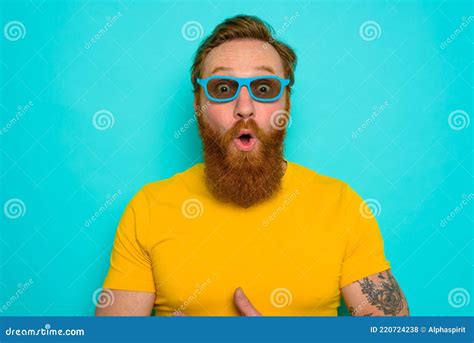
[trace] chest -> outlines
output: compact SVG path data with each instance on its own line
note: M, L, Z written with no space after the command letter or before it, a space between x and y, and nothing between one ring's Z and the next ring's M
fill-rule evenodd
M219 223L209 222L204 219L170 225L150 251L157 293L156 306L159 314L168 314L178 310L191 315L238 315L233 303L233 292L238 287L242 287L254 306L265 315L329 315L334 314L339 304L339 281L344 249L341 237L336 234L332 228L312 220L304 220L281 214L271 219L271 225L265 225L260 216L258 219L239 216L223 218Z

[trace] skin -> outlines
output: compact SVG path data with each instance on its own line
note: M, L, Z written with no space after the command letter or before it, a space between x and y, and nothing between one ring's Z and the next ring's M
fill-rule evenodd
M120 290L107 289L102 291L112 295L110 298L114 300L109 302L110 306L105 306L97 305L95 313L96 316L150 316L155 300L155 293L151 292L143 292ZM99 295L99 300L102 298Z
M256 40L234 40L223 44L210 51L204 62L202 79L215 75L222 75L238 77L249 77L265 75L275 75L285 78L283 66L280 56L273 47L263 48L263 42ZM259 102L252 99L246 87L242 87L238 97L233 101L221 103L210 102L203 114L203 119L217 132L224 133L236 124L239 120L254 119L260 128L269 133L272 129L270 122L271 115L276 111L285 109L287 98L286 92L276 101L269 103ZM200 103L205 104L208 100L202 88L200 94ZM193 106L198 110L196 101Z
M409 316L409 311L408 304L404 295L393 275L391 271L389 270L375 274L355 282L341 289L344 300L352 316Z
M251 77L265 75L275 75L285 78L283 63L277 51L271 46L264 48L264 44L261 40L245 39L239 39L224 43L210 51L205 59L201 77L205 78L215 75L222 75L238 77ZM270 103L259 102L252 99L247 88L242 86L238 97L233 101L221 103L213 102L208 100L203 89L200 89L200 104L208 104L202 112L203 120L217 132L223 134L235 125L238 121L252 118L263 131L268 134L272 130L271 117L273 113L290 108L290 102L286 90L280 99ZM198 114L201 108L195 100L194 105L195 110ZM237 149L232 142L229 146L229 152ZM258 139L253 149L259 149L260 143ZM287 166L284 161L281 168L285 171Z
M398 284L390 270L385 271L372 275L357 281L341 289L344 300L352 316L409 316L409 310L407 302ZM234 304L242 316L261 316L262 314L254 307L240 287L234 291ZM179 312L176 316L186 316L186 314Z
M341 289L342 296L352 316L410 316L408 305L404 295L393 275L390 270L387 270L359 280ZM150 316L153 307L155 298L155 293L110 290L113 294L114 301L110 306L103 308L97 308L96 313L97 316ZM235 289L233 299L234 305L242 316L262 316L261 312L253 306L252 302L248 299L241 287ZM176 316L187 316L184 312L179 312L174 314Z
M214 75L226 75L238 77L248 77L272 74L285 77L282 62L274 47L263 48L263 42L255 40L234 40L223 44L213 49L205 59L202 78ZM352 315L359 316L404 316L409 315L408 305L402 292L390 270L361 279L341 289L342 296ZM269 103L257 102L251 98L246 87L242 87L238 97L234 101L223 103L216 103L210 102L203 112L203 118L216 132L224 133L232 127L240 120L253 118L264 131L269 132L272 128L270 124L271 115L276 111L285 109L288 95L285 93L279 100ZM155 298L155 293L118 290L107 290L113 294L114 302L108 307L97 307L96 316L150 316L153 307ZM262 315L252 304L240 287L234 290L234 303L242 316L257 316ZM206 104L208 100L201 88L200 99L201 104ZM194 105L196 112L199 108L195 100ZM229 149L237 149L231 142ZM259 141L253 148L258 149ZM187 315L182 313L177 315Z

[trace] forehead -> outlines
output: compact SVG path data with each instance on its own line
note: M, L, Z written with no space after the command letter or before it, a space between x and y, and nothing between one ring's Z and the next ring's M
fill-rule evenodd
M222 44L211 50L205 59L203 67L203 73L202 77L207 77L214 73L222 75L241 76L246 76L270 74L275 74L284 77L284 70L281 58L276 50L269 44L259 40L243 39L229 41Z

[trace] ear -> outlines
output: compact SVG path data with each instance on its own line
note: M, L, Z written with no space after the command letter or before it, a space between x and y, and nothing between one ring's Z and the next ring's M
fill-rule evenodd
M194 92L194 98L193 103L194 113L196 114L198 110L199 98L199 92Z
M194 99L193 103L194 111L195 116L201 116L207 107L207 105L202 103L201 92L201 90L200 90L194 93Z
M290 114L291 110L291 97L289 89L286 93L286 109Z
M211 102L204 97L205 101L204 104L202 101L203 99L201 90L197 91L199 92L194 93L194 99L193 103L194 111L195 116L199 118L199 117L204 116Z

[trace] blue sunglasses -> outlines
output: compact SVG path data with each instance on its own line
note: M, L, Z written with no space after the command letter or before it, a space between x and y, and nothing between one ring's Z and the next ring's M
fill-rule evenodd
M272 102L278 100L282 95L285 87L289 85L290 80L273 75L260 76L248 78L242 78L227 76L220 76L216 75L203 79L197 79L197 83L203 87L207 98L215 102L228 102L234 100L239 96L242 86L246 86L252 99L261 102Z

